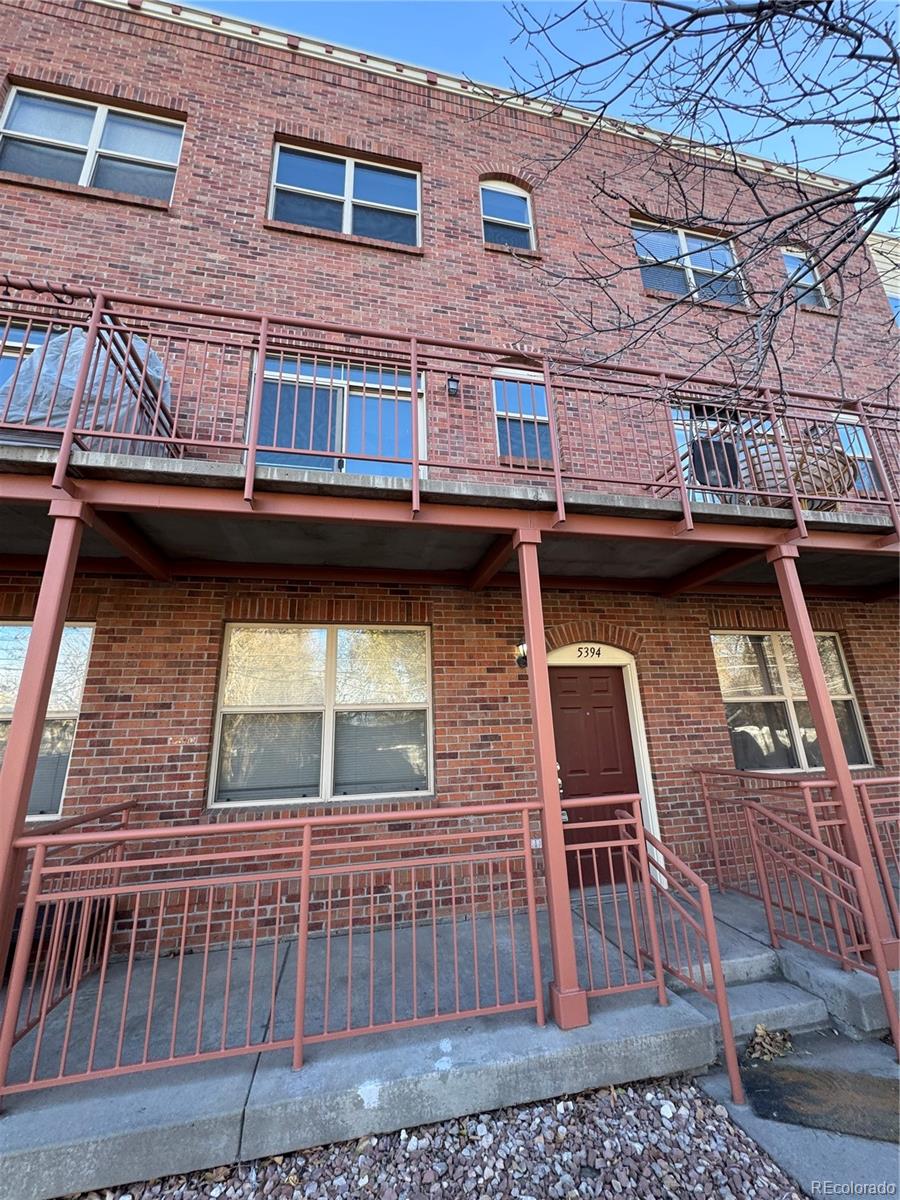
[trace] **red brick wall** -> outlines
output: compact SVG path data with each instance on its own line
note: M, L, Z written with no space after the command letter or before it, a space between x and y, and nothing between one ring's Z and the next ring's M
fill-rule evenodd
M425 624L432 629L436 793L439 804L510 802L535 799L526 673L515 666L514 648L523 630L518 595L499 589L476 594L463 590L218 581L172 584L79 577L68 617L97 622L65 802L65 814L134 796L139 800L142 817L161 821L201 819L206 809L214 713L224 625L229 620ZM691 767L697 765L733 766L709 637L710 628L785 628L778 602L704 597L664 600L632 593L550 593L545 596L545 617L551 646L589 638L615 644L635 654L663 837L688 860L707 866L705 838ZM840 633L877 765L892 773L900 771L895 665L900 650L892 604L854 605L821 601L810 605L817 628ZM0 577L0 620L30 618L36 589L35 576ZM236 810L241 817L333 811L312 805ZM352 803L342 802L334 811L352 811Z
M483 248L477 183L485 173L541 178L541 165L564 154L581 131L574 125L528 112L489 106L472 98L309 58L81 0L0 0L4 47L0 61L0 94L18 80L185 115L187 130L171 209L135 206L99 196L27 186L9 177L0 180L0 233L4 247L4 269L143 292L444 336L539 344L556 328L569 328L589 297L563 282L548 288L546 273L566 275L589 237L610 240L610 221L627 223L629 210L649 203L648 146L608 134L598 135L536 188L535 210L542 260L523 263ZM273 142L281 134L421 164L423 182L423 248L419 255L266 227L266 208ZM886 380L896 353L874 332L890 325L886 300L874 286L846 307L836 346L848 392L865 393ZM828 314L803 312L785 326L782 349L789 381L831 391L838 381L831 362L836 325ZM745 316L695 305L680 322L677 351L667 342L642 348L642 361L670 367L675 356L707 352L712 329L725 340ZM705 210L757 211L751 198L725 173L703 178ZM661 303L643 292L637 271L617 281L617 301L639 322ZM784 276L778 254L753 269L750 284L765 289ZM614 179L622 200L593 204L594 180ZM862 253L844 268L848 282L869 268ZM591 351L613 351L621 339L612 333L597 340ZM616 252L633 265L633 248L625 243ZM760 175L762 192L783 186Z

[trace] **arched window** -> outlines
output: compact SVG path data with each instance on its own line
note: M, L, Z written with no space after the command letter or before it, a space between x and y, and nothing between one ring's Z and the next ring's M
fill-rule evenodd
M517 249L533 250L535 245L530 195L521 187L499 180L489 180L482 183L480 190L484 243L505 246Z

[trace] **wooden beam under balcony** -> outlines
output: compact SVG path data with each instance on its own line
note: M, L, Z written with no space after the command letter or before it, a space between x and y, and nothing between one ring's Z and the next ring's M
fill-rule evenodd
M468 580L468 586L470 590L479 591L487 587L514 554L512 539L508 536L501 536L494 541L473 569Z
M729 549L674 576L664 582L660 589L660 594L664 596L673 596L683 592L701 588L731 571L763 557L763 553L759 551L740 549Z

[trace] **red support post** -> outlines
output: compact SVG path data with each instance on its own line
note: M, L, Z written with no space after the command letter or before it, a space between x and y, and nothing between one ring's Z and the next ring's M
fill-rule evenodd
M545 358L542 365L551 452L551 456L554 476L554 486L556 502L556 525L564 523L566 519L566 513L564 491L563 485L556 409L553 397L551 373L548 360Z
M260 321L257 357L250 416L247 432L247 449L245 467L244 499L252 508L254 493L257 452L262 403L269 322L267 317L263 316Z
M410 337L410 400L411 404L410 415L411 447L411 505L413 517L417 516L421 507L420 492L419 399L418 376L418 347L416 337ZM427 399L427 387L423 394Z
M564 1030L589 1024L586 992L579 980L568 879L560 794L559 790L538 556L540 533L535 530L518 530L512 542L518 555L528 667L529 689L533 724L538 796L542 806L543 852L551 942L553 977L550 987L550 1012L555 1022Z
M888 915L877 877L873 854L868 842L864 816L857 797L855 785L846 755L797 570L798 549L791 545L782 545L768 550L766 558L773 564L785 614L792 637L799 667L817 736L826 776L834 782L834 792L844 823L844 853L860 867L875 919L875 927L869 935L883 943L892 938ZM895 969L899 964L890 962L889 969Z
M13 845L23 829L43 731L84 524L84 517L78 514L82 506L66 500L53 503L50 508L53 526L49 548L0 774L0 904L0 963L5 962L14 911L18 900L24 857L16 853Z

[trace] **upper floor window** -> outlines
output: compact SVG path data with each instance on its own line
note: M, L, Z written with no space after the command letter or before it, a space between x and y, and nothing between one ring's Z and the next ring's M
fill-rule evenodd
M416 172L280 145L276 145L270 215L275 220L341 233L412 246L420 245L420 176Z
M29 818L57 816L61 810L64 789L87 670L93 631L90 625L66 625L63 631L27 812ZM3 758L31 632L31 624L0 625L0 763Z
M481 185L480 189L484 243L493 244L528 250L534 250L534 236L530 197L522 188L500 181L490 181Z
M551 435L545 385L542 378L523 372L515 375L494 378L492 382L499 454L504 464L521 467L548 467L552 461Z
M740 770L786 770L819 768L823 764L816 731L792 640L788 633L725 632L712 634L712 643L736 767ZM817 634L816 641L849 764L862 766L871 764L858 707L839 640L835 634Z
M428 630L414 627L341 627L288 625L238 624L227 626L216 738L216 770L211 793L213 805L294 802L307 798L366 797L413 794L429 790L431 777L431 722Z
M819 308L829 308L829 301L817 269L803 251L784 248L782 252L789 283L793 290L796 301L803 306Z
M171 198L184 127L181 123L108 107L15 88L7 101L0 126L0 170L167 201Z
M688 297L700 301L713 301L742 306L745 302L744 291L735 264L733 251L729 242L683 230L635 223L632 227L643 282L646 288Z
M266 356L262 388L257 462L264 465L315 469L384 476L411 477L413 425L412 415L413 389L410 373L385 365L370 363L346 363L323 357L305 359L278 353ZM420 372L417 391L419 450L424 457L425 443L424 377Z

